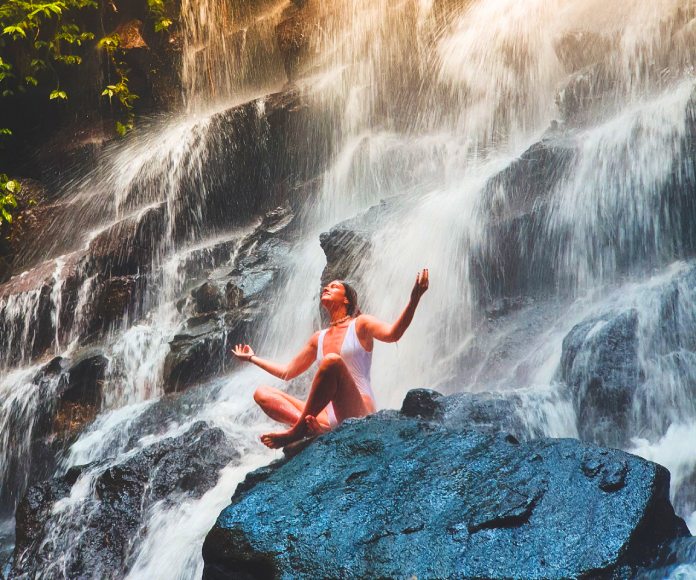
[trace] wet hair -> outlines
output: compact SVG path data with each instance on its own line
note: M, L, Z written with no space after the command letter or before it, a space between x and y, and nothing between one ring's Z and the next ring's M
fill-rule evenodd
M361 312L358 306L358 296L356 291L354 287L349 283L343 280L338 280L343 286L345 291L345 295L348 301L347 310L347 314L353 317L360 316Z

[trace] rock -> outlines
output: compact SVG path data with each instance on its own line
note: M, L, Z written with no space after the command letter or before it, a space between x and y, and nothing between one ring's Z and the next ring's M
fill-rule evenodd
M590 319L574 327L564 339L560 371L562 380L570 387L577 415L580 436L584 439L615 447L627 446L629 433L627 429L634 397L642 382L640 362L638 358L638 339L637 335L638 311L631 309L620 313L609 313L600 317Z
M359 282L359 269L362 260L368 258L372 248L372 234L386 221L390 220L397 208L397 203L392 199L383 201L358 215L342 222L320 235L320 244L326 256L327 264L322 273L321 280L322 286L333 280L342 279ZM409 204L409 200L400 199L398 205L402 209Z
M229 361L228 344L232 344L235 338L238 338L242 328L245 328L243 319L236 317L227 317L227 327L219 320L214 320L206 324L195 327L190 333L176 335L170 343L170 351L167 355L163 372L165 392L170 393L181 390L223 371ZM228 337L233 337L231 342Z
M319 2L314 0L298 3L287 11L287 15L276 27L275 31L277 44L283 59L284 68L289 82L293 82L305 72L307 67L307 58L311 44L312 35L321 33L320 25L318 21L318 12Z
M598 62L609 52L612 44L612 40L605 36L595 33L587 31L575 31L566 34L558 40L555 46L556 53L568 72L572 73Z
M107 228L90 242L87 269L88 273L95 273L104 274L108 277L115 276L134 275L150 269L160 247L165 216L165 209L163 205L158 205L144 211L140 214L122 220Z
M408 392L402 404L401 412L404 416L418 418L429 419L441 419L444 414L445 406L443 399L443 395L435 391L427 389L413 389Z
M147 44L143 38L142 33L143 22L137 19L122 23L118 26L115 32L119 37L119 48L127 51L138 48L143 48L147 47Z
M196 311L200 313L205 313L218 310L222 308L224 303L223 297L221 292L215 285L208 281L191 291L191 295L194 305Z
M11 225L4 220L0 225L0 285L10 278L18 264L17 256L21 254L23 249L30 241L32 237L38 235L45 225L50 212L44 210L44 206L48 204L51 194L43 183L34 179L26 178L14 178L20 183L21 189L14 195L18 206L13 212L13 221Z
M14 509L27 487L53 474L58 466L60 456L88 423L94 420L101 408L102 396L102 385L108 361L101 352L94 348L77 354L72 360L57 356L40 369L33 378L31 384L23 388L33 389L33 396L28 402L24 399L16 400L11 423L8 427L13 432L13 439L7 453L3 483L0 493L0 509ZM28 408L21 408L20 404L29 404Z
M206 538L203 548L204 579L290 577L417 577L554 578L622 576L653 559L671 540L689 535L684 522L675 515L668 498L669 472L660 466L616 450L604 449L572 440L539 439L520 444L506 435L469 429L451 429L441 423L400 416L394 413L379 413L360 420L349 420L289 460L281 461L250 475L237 491ZM596 465L596 475L587 475L582 465Z
M207 281L193 290L190 295L191 299L181 303L181 310L191 315L170 343L170 351L166 357L163 376L166 393L176 392L222 372L226 369L230 360L229 352L233 345L246 340L255 324L267 314L270 306L266 298L271 288L281 283L291 245L284 239L291 231L293 214L288 205L268 211L256 228L241 242L231 271L226 271L223 278ZM220 288L224 284L224 297Z
M473 248L471 260L472 276L477 301L484 307L504 300L520 303L520 296L529 297L545 296L557 290L554 283L557 267L552 256L537 245L548 243L544 233L548 210L547 204L555 187L567 174L572 167L576 154L573 144L556 131L550 130L542 140L531 147L508 167L489 181L484 192L485 211L490 216L485 227L483 241Z
M139 299L143 296L146 284L145 276L130 275L111 277L97 283L95 290L83 316L83 329L79 329L85 337L99 337L125 320L132 321L140 314Z
M91 350L82 353L78 358L74 359L58 392L61 401L79 403L99 408L102 401L102 384L109 361L99 350Z
M488 392L470 393L464 392L446 396L428 389L415 389L408 392L404 400L401 411L404 416L438 421L451 429L466 429L474 427L480 430L509 433L517 439L527 439L531 436L539 437L544 434L539 430L530 433L529 428L518 411L522 406L520 398L512 393L492 393Z
M107 462L105 466L94 465L69 471L65 476L46 481L30 489L17 509L17 539L12 577L35 577L45 572L47 566L61 560L61 568L68 577L120 577L125 575L131 551L150 507L157 502L179 502L187 498L198 498L217 483L220 469L241 457L223 431L198 421L182 436L162 440L139 451L119 463ZM68 495L80 475L93 478L94 495L85 499L83 508L72 512L70 518L49 518L57 502Z

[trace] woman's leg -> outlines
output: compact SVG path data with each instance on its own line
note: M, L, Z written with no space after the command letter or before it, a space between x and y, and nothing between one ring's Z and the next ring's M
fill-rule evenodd
M295 425L299 419L305 406L305 402L290 395L276 388L264 385L258 388L254 394L254 400L269 417L274 420L285 424L291 426ZM322 429L330 428L327 413L323 411L317 418L318 423Z
M335 354L328 354L321 362L317 373L314 378L308 398L298 420L288 431L266 434L261 437L262 442L269 447L276 448L284 446L303 437L308 432L307 417L315 417L322 412L328 403L332 402L337 419L339 423L350 417L360 417L368 414L371 410L363 398L342 358Z

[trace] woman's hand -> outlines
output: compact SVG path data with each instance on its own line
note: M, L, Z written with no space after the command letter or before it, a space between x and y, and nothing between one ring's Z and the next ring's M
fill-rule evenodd
M247 344L237 344L231 352L239 359L243 361L250 361L251 357L255 354L252 348Z
M415 283L411 293L411 300L416 302L420 300L421 296L427 291L429 284L429 273L427 268L417 274Z

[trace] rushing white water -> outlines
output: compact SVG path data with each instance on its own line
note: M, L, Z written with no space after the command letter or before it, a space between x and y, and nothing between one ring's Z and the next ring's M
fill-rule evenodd
M579 432L572 400L558 375L563 339L577 323L605 312L633 308L639 313L638 350L644 380L632 405L629 450L665 465L672 471L674 497L693 481L696 459L694 452L696 357L690 348L660 349L662 296L673 283L685 297L694 293L681 277L689 266L674 261L691 251L680 247L682 201L670 199L670 190L685 186L678 170L689 154L682 148L693 121L693 7L679 0L609 2L597 0L480 0L468 2L344 0L315 6L299 89L307 106L327 118L333 154L319 178L318 194L297 212L298 232L284 265L284 284L268 296L272 316L255 327L253 346L261 355L286 361L320 325L317 298L325 257L319 245L319 234L385 200L386 205L370 230L372 250L354 260L362 309L390 321L406 304L416 271L429 266L432 282L405 337L396 345L375 345L373 379L380 407L398 407L408 389L425 386L447 390L514 392L523 403L519 411L531 433L577 437ZM216 176L207 173L226 149L247 146L214 113L279 83L282 66L272 33L290 2L264 2L257 13L240 3L185 0L182 4L185 45L183 68L187 113L176 120L162 121L109 153L102 165L77 185L70 202L82 239L65 234L46 248L92 252L110 231L133 235L148 223L147 285L136 321L126 315L103 337L107 365L102 412L65 454L62 469L99 461L81 476L70 497L57 505L50 527L56 538L84 532L70 527L90 509L94 479L107 467L128 460L131 428L162 397L164 364L173 337L185 318L176 305L194 277L231 265L251 227L221 227L215 222ZM130 578L191 578L201 576L200 548L205 534L245 473L275 457L256 440L270 425L252 403L253 389L270 378L254 367L239 367L205 388L201 404L138 439L139 449L181 434L197 419L222 428L243 454L241 461L222 470L218 484L201 498L156 504L147 514L141 541L132 547ZM496 323L477 293L483 273L472 270L471 256L488 247L502 262L504 250L491 227L499 215L526 216L502 185L491 195L490 182L543 136L573 154L547 191L539 191L528 213L543 217L531 249L520 243L520 269L539 263L552 265L532 273L548 281L547 294ZM51 354L69 354L79 349L103 272L81 271L71 329L60 327L70 285L63 257L44 266L49 292L31 285L0 297L2 329L3 370L30 364L41 300L50 302ZM8 373L0 385L0 468L29 447L37 402L36 367L23 366ZM223 259L209 260L190 273L200 254L224 243ZM696 312L684 306L678 316L684 334L696 328ZM59 576L66 554L46 563L44 577ZM678 507L693 526L696 506L689 499ZM287 386L302 397L308 377ZM562 121L549 138L547 130L554 120Z

